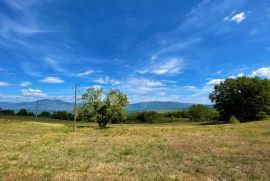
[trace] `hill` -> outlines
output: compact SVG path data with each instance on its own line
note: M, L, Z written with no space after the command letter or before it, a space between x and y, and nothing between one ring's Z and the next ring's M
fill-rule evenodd
M24 108L28 110L29 111L36 111L36 107L38 104L38 108L39 112L42 111L72 111L73 107L73 103L67 102L60 100L55 99L53 100L48 99L44 99L42 100L31 102L12 103L4 102L0 102L0 108L5 109L19 110Z
M4 102L0 102L0 108L5 109L9 109L14 110L16 111L24 108L28 110L29 111L36 111L36 107L38 103L38 108L39 112L42 111L51 111L49 112L56 111L72 111L73 107L73 103L55 99L53 100L48 99L44 99L39 101L29 102L14 103ZM189 108L192 104L190 103L170 102L166 102L154 101L152 102L143 102L131 104L128 105L128 109L130 112L148 110L155 110L157 111L183 109Z
M171 102L166 102L154 101L152 102L143 102L131 104L128 106L128 110L131 111L135 111L152 110L160 111L182 109L186 109L193 105L194 104L189 103Z

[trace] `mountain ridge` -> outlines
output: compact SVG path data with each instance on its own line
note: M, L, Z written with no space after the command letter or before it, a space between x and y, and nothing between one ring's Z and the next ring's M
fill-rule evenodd
M67 111L71 112L73 108L74 104L70 102L66 102L58 99L43 99L41 100L30 102L20 102L16 103L4 102L0 102L0 108L5 109L19 110L20 109L26 109L33 112L36 111L36 107L38 103L39 111L51 111L49 112L55 111ZM148 102L143 102L133 103L128 105L128 111L132 111L131 112L135 111L154 110L158 111L165 110L169 110L186 109L193 105L192 103L186 103L170 101L150 101Z

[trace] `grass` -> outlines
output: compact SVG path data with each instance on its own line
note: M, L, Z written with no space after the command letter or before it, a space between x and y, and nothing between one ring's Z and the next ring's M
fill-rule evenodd
M111 125L106 129L98 129L96 124L80 123L77 133L72 132L72 123L62 122L56 122L48 120L39 122L4 118L0 119L0 180L269 180L270 176L270 120L237 124L217 125L179 124L127 124Z

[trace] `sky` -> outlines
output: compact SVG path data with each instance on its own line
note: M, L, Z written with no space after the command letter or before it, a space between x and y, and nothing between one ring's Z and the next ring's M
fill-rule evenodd
M170 101L207 104L211 103L208 97L214 85L227 78L234 78L242 76L258 76L262 78L270 78L270 0L264 0L169 0L86 0L82 1L66 0L0 0L0 102L15 102L32 101L40 99L59 99L72 102L74 92L72 88L75 84L79 84L79 94L83 93L90 87L102 88L106 91L110 89L119 89L128 95L130 103L153 101Z

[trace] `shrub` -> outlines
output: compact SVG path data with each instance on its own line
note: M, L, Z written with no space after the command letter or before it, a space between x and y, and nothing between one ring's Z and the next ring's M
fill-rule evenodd
M26 109L22 109L18 111L20 112L17 113L17 115L22 116L28 116L28 113Z
M40 117L46 118L50 118L51 117L51 113L46 111L44 111L40 113L39 116Z
M233 116L229 119L229 123L234 124L240 123L240 121L234 116Z
M158 118L160 114L154 111L142 111L144 112L137 113L136 118L138 120L143 123L147 123L146 122L150 123L154 123Z
M2 115L15 115L15 112L12 110L3 110L1 111Z
M218 119L218 112L216 112L216 111L212 109L207 106L198 104L199 105L194 105L190 107L188 112L189 112L190 119L194 121L213 121L217 119Z

